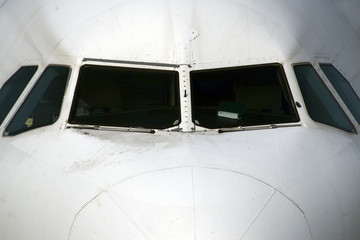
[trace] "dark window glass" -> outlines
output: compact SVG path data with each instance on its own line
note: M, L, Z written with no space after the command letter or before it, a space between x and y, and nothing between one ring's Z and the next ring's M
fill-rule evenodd
M269 65L264 65L236 68L193 71L190 73L192 90L192 102L193 120L195 124L208 128L217 128L271 124L297 122L299 119L292 100L282 67L278 64L271 64Z
M358 96L347 80L338 72L336 68L329 64L320 64L321 68L340 96L359 124L360 124L360 100Z
M294 66L294 70L302 93L308 112L311 118L315 121L329 125L343 130L349 132L355 132L354 126L351 123L335 99L314 69L311 64L300 65Z
M64 94L70 72L70 68L65 66L48 66L39 79L10 123L5 130L5 135L14 135L32 129L53 124L58 119L60 112Z
M69 121L69 123L90 125L162 129L174 126L180 124L180 112L178 82L178 74L176 71L154 70L130 68L125 68L105 66L84 65L80 70L78 83Z
M0 126L3 121L25 88L35 73L38 67L36 66L24 66L19 69L2 87L0 91Z

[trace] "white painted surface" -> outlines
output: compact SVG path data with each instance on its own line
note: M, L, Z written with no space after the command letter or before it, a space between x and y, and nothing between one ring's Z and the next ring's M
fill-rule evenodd
M58 1L32 1L10 0L0 8L0 86L22 65L40 64L39 74L47 64L69 64L73 69L60 118L54 125L34 130L12 137L0 137L0 240L71 239L226 239L271 239L360 240L360 139L358 134L351 134L311 121L304 107L298 110L303 126L221 134L214 132L159 132L148 134L63 129L68 116L79 67L83 58L97 58L143 62L187 64L193 69L202 69L279 62L284 66L294 99L304 105L291 65L298 62L333 62L350 81L356 91L360 92L359 68L360 56L360 24L358 14L360 7L358 1L285 1L221 0L173 1L158 0ZM181 66L186 71L182 81L187 82L189 67ZM193 123L189 122L182 126L190 131ZM15 112L16 106L7 119Z

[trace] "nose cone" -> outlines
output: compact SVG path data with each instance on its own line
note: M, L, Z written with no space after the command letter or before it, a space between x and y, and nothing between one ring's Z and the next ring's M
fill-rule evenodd
M87 204L76 217L70 235L70 240L112 239L131 240L151 239L156 240L185 240L189 239L204 240L217 239L221 240L258 239L274 240L285 239L299 240L310 239L309 229L303 214L292 202L271 187L255 179L245 175L229 171L205 168L193 168L189 167L155 171L142 174L120 182Z

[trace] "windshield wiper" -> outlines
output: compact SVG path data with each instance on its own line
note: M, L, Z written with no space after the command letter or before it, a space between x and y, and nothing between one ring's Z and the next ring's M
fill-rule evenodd
M266 125L248 126L242 126L227 128L219 128L218 131L220 133L230 132L241 131L256 130L269 129L273 129L281 127L286 127L301 126L301 124L299 123L288 123L286 124L270 124Z
M66 124L65 128L87 129L106 131L110 131L129 132L150 133L155 133L155 130L153 129L147 129L139 127L120 127L108 126L90 125L72 124Z

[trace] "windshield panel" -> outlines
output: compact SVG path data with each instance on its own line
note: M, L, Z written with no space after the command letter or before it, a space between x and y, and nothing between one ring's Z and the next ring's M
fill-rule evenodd
M342 99L357 121L360 125L360 101L359 97L352 87L348 81L335 67L330 64L320 64L320 66L322 70L325 74Z
M314 68L309 62L305 64L295 65L294 67L294 71L296 75L303 98L304 99L309 116L315 121L335 127L343 130L349 132L356 132L356 130L336 100L322 80Z
M5 136L13 136L23 132L41 127L50 125L56 122L59 117L66 88L71 69L67 66L49 66L44 71L35 85L7 127L4 133Z
M3 121L25 88L39 67L35 66L23 66L1 87L0 92L0 126Z
M193 122L197 125L212 129L217 128L272 124L283 123L298 122L299 120L285 77L283 70L280 64L264 65L223 69L192 71L191 74Z
M69 123L76 124L123 127L146 128L163 129L175 126L180 123L180 104L179 102L178 75L177 71L156 70L129 68L107 66L85 65L81 67L77 87L69 121Z

